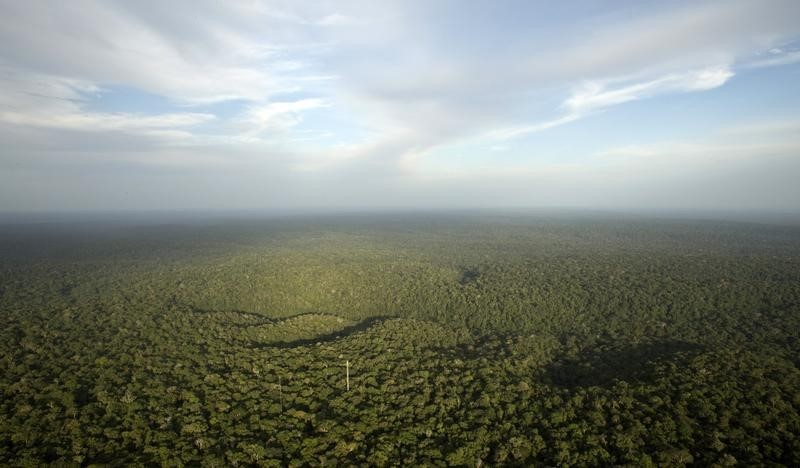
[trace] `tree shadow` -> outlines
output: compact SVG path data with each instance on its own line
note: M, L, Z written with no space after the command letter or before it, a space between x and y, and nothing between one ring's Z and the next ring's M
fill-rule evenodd
M552 385L568 388L598 386L610 386L619 380L631 382L650 382L654 380L657 367L662 364L671 363L679 366L684 365L693 357L702 352L703 346L681 341L661 341L630 346L622 346L614 344L601 344L591 349L585 350L575 357L566 357L559 359L544 368L544 379Z
M312 338L300 339L289 341L263 342L249 341L247 345L249 348L260 349L276 348L283 349L314 345L338 340L359 332L364 331L376 324L385 320L397 317L385 316L373 316L365 319L355 324L330 333L319 335ZM309 314L300 314L295 316L289 317L282 320L286 320ZM318 316L323 314L314 314ZM279 321L274 323L281 323Z
M304 312L279 318L273 318L259 313L235 309L218 310L203 308L189 304L181 304L173 299L172 305L179 307L186 312L203 316L213 316L221 312L238 315L245 318L252 319L254 321L238 322L216 317L218 323L233 329L244 329L269 325L279 326L284 322L311 315L316 316L325 316L341 318L339 315L322 312ZM252 340L240 341L249 348L256 349L278 348L283 349L314 345L341 339L353 334L366 330L378 323L388 319L397 318L396 316L382 315L366 318L354 324L331 332L318 335L313 337L293 340L265 342Z
M462 270L461 275L459 279L459 284L463 286L476 281L481 275L480 271L476 268L472 268L470 269L466 269Z

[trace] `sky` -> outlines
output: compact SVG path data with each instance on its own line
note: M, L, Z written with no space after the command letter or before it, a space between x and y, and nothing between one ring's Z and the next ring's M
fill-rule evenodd
M341 1L201 0L73 1L0 0L0 212L169 210L537 208L800 211L800 2L793 0L659 1Z

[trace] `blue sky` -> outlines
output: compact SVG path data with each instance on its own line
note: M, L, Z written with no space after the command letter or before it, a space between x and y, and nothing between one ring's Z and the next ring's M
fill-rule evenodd
M228 1L0 1L0 211L205 209L577 207L607 209L800 210L800 3L793 1L644 2L446 1Z

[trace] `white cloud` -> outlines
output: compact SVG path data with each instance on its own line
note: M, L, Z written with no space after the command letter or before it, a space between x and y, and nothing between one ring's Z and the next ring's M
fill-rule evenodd
M88 111L84 109L86 101L105 91L93 83L83 80L34 74L22 74L6 68L0 68L0 123L19 127L23 126L94 133L107 132L127 132L159 137L165 141L184 139L190 135L184 129L214 120L215 116L207 113L185 112L154 114L139 114L124 112L111 113L107 112Z
M800 62L800 51L791 51L785 52L779 49L774 49L770 50L771 56L764 58L759 58L742 63L742 68L763 68L768 67L788 65Z
M501 140L508 140L529 134L543 131L573 122L581 118L583 115L576 113L571 113L551 120L525 125L490 131L488 135L489 138Z
M339 13L333 13L324 17L317 22L318 25L327 26L349 26L359 24L359 21L353 17L349 16Z
M617 105L670 93L678 93L711 90L724 84L735 74L726 66L720 66L680 73L672 73L655 79L614 87L610 87L602 82L586 82L576 89L569 98L565 100L561 106L567 113L551 120L493 131L489 133L489 137L503 140L516 138L524 135L543 131L573 122L595 112Z
M37 127L46 127L94 132L115 131L130 131L154 129L163 129L194 126L215 119L215 115L199 113L182 113L151 115L139 115L127 113L116 113L80 112L54 114L44 113L0 112L0 121L16 125L27 125Z
M614 88L609 88L600 82L590 82L585 84L564 102L563 106L571 113L582 115L597 110L628 102L656 96L661 94L711 90L726 83L735 74L726 66L718 66L681 73L673 73L655 79Z
M348 97L371 102L362 118L368 122L381 122L388 127L414 122L417 134L440 133L433 146L452 143L481 134L502 140L555 128L616 104L668 93L708 90L724 84L736 70L728 66L767 48L782 43L800 34L800 3L787 0L766 1L735 0L730 2L686 4L664 8L654 14L646 9L611 8L601 21L560 23L558 31L539 39L521 40L512 34L502 35L507 40L485 53L486 45L503 25L486 21L471 22L469 33L447 31L459 39L435 41L441 37L426 14L442 14L437 8L428 9L415 5L387 15L392 21L373 21L366 42L350 45L381 51L367 60L343 61L339 72ZM574 87L584 82L597 85L592 93L579 89L573 100L576 109L563 108L564 114L533 123L525 123L524 108L534 108L540 116L548 114L527 97L543 90ZM455 128L441 131L447 121Z
M249 9L242 3L191 2L184 4L178 1L154 7L143 2L97 2L82 0L66 3L56 3L33 0L29 2L4 2L0 8L0 56L20 68L47 75L76 77L96 83L120 83L163 96L178 102L194 104L236 99L263 100L275 93L294 88L291 75L297 71L300 58L291 61L295 64L287 70L282 54L290 48L298 46L307 39L302 29L281 27L288 19L269 8ZM261 31L270 27L276 32L265 37ZM187 20L187 11L191 11L191 20Z
M321 99L311 98L294 101L274 102L263 105L250 106L241 119L242 124L247 128L244 135L253 137L267 131L284 131L300 123L301 119L300 114L304 111L328 106L327 102Z

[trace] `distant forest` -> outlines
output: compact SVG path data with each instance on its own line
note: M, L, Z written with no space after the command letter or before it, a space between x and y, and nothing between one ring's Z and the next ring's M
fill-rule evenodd
M800 227L730 222L563 216L409 214L193 221L182 223L19 224L0 226L0 464L19 466L56 465L273 466L480 466L484 465L551 466L733 466L800 464Z

